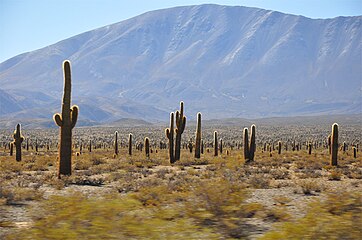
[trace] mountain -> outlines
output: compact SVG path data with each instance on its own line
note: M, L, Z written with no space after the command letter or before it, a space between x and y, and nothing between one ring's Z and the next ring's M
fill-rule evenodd
M185 113L193 120L199 110L205 119L220 118L248 118L288 116L362 113L362 56L361 26L362 16L327 19L314 19L255 8L208 5L197 5L152 11L124 21L83 33L38 50L16 56L0 64L1 107L0 118L49 118L60 110L63 85L61 64L66 58L72 62L72 103L80 106L80 119L104 123L109 123L124 118L134 118L149 121L168 121L169 112L177 110L180 100L185 101Z

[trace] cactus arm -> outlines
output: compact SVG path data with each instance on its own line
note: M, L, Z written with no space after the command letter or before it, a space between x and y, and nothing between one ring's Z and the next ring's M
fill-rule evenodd
M61 115L59 113L55 113L57 114L54 114L53 119L56 124L60 127L63 126L63 123Z
M79 109L78 106L74 105L73 107L72 105L71 112L71 129L72 127L73 129L76 124L78 116Z
M167 128L166 127L165 131L166 136L169 140L171 136L170 135L170 130L171 129Z

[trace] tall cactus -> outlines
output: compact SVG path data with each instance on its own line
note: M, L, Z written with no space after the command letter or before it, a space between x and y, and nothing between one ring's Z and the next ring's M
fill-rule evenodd
M150 146L149 139L150 138L146 137L144 142L145 148L145 153L147 158L151 157L150 156Z
M331 142L331 155L330 164L333 166L337 166L338 148L338 125L339 124L335 123L332 125Z
M128 150L130 157L132 154L132 136L133 136L131 132L129 135L129 137Z
M195 158L200 158L201 146L201 114L200 111L197 115L197 126L196 131L195 148Z
M119 151L118 148L118 131L115 131L115 135L114 146L114 154L117 155L118 155Z
M244 128L243 131L243 136L244 152L244 156L245 162L249 162L250 153L249 152L249 143L248 128Z
M172 111L170 114L170 128L165 129L165 133L167 138L168 138L169 142L169 154L170 162L171 164L175 162L174 149L174 114Z
M186 118L184 115L184 104L181 100L180 105L180 111L176 111L176 126L175 133L176 131L175 148L175 161L180 160L181 142L181 136L184 131L186 123Z
M60 134L59 157L58 174L58 178L60 178L60 175L71 175L71 166L72 144L72 130L76 124L78 116L78 107L75 105L70 108L71 102L71 73L70 62L67 60L63 62L64 84L64 89L62 105L62 114L56 113L53 117L54 121L60 128Z
M218 156L218 142L217 131L214 131L214 144L213 142L214 148L214 156Z
M21 145L24 139L24 138L21 133L21 125L19 124L17 124L16 129L14 132L13 136L14 140L13 143L15 145L16 153L16 161L21 161L22 157L21 150Z
M256 127L254 123L251 127L251 131L249 145L249 161L254 161L254 158L256 149L256 145L255 141L256 137Z

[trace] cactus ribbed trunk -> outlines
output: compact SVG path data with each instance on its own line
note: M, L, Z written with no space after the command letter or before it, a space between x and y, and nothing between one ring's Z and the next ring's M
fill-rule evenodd
M214 156L218 156L218 142L217 131L214 131L214 144L213 142L214 148Z
M75 106L70 107L71 103L71 70L69 61L63 61L64 83L64 89L62 105L62 113L60 114L58 113L53 116L55 122L60 128L60 134L59 157L58 174L58 178L60 178L60 175L71 175L71 166L72 144L72 130L77 122L78 112L78 107L74 105Z
M13 137L14 139L13 144L15 145L16 155L16 161L21 161L22 157L21 150L21 145L24 139L24 138L21 133L21 125L19 124L17 124L16 129L14 132Z
M130 132L129 137L128 150L130 157L132 154L132 135Z
M200 158L201 148L201 113L198 113L197 116L197 127L196 131L195 148L195 158Z
M338 153L338 125L339 124L335 123L332 125L331 142L331 156L330 163L332 166L336 166L338 165L337 161Z
M244 158L245 162L248 162L249 160L250 155L249 152L249 143L248 128L244 128L243 131L243 136L244 152Z
M168 138L169 142L169 154L170 162L171 164L175 162L174 151L174 112L170 113L170 128L165 129L165 133L167 138Z
M176 126L175 133L176 131L175 148L175 161L180 160L181 144L181 136L184 131L186 123L186 118L184 115L184 104L181 100L180 105L180 111L176 111Z
M149 139L147 136L145 139L144 145L145 143L145 153L147 158L151 157L150 156L150 152Z
M118 131L115 131L115 135L114 146L114 154L117 155L118 155L119 151L118 150Z

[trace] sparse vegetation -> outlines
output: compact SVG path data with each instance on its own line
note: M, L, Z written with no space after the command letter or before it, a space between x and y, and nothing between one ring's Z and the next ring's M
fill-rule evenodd
M74 129L72 176L57 177L57 153L58 139L56 130L23 130L23 134L30 139L37 139L38 151L32 146L33 142L29 140L29 150L22 149L22 161L18 162L9 156L9 144L0 144L0 207L6 215L0 215L0 237L6 239L32 239L97 238L104 237L116 239L128 238L139 239L151 238L208 239L232 239L262 237L266 239L291 238L307 239L301 229L306 229L314 236L320 236L308 222L320 210L319 225L333 239L335 232L330 229L341 220L342 225L335 228L353 237L358 233L350 219L360 217L357 213L356 195L347 192L362 192L362 155L353 156L353 148L346 149L346 154L339 157L338 166L331 166L327 140L328 130L312 129L316 134L313 142L326 142L319 145L313 144L313 154L308 154L309 141L301 141L309 136L292 127L287 131L280 130L276 135L272 127L260 126L256 136L254 161L245 164L242 136L242 128L203 125L202 146L212 151L200 152L200 159L186 149L190 138L195 138L194 128L184 130L185 137L181 144L181 158L171 165L169 148L162 142L167 140L162 131L163 126L155 126L147 129L135 128L84 128ZM358 131L346 126L347 132L340 131L339 138L346 142L358 139ZM223 154L214 155L214 134L215 128L223 138ZM270 156L269 148L273 153L273 142L277 146L278 141L283 141L284 147L282 153ZM2 142L9 143L12 136L10 131L0 131L0 136L7 136ZM339 195L333 200L330 196L338 189L346 190ZM115 154L115 134L117 130L118 155ZM307 142L299 151L296 142ZM288 141L290 134L295 132L296 140ZM313 202L307 213L304 209ZM149 149L149 158L146 154L147 144ZM91 147L92 151L83 151ZM331 209L331 202L336 206ZM148 144L144 141L147 136Z

